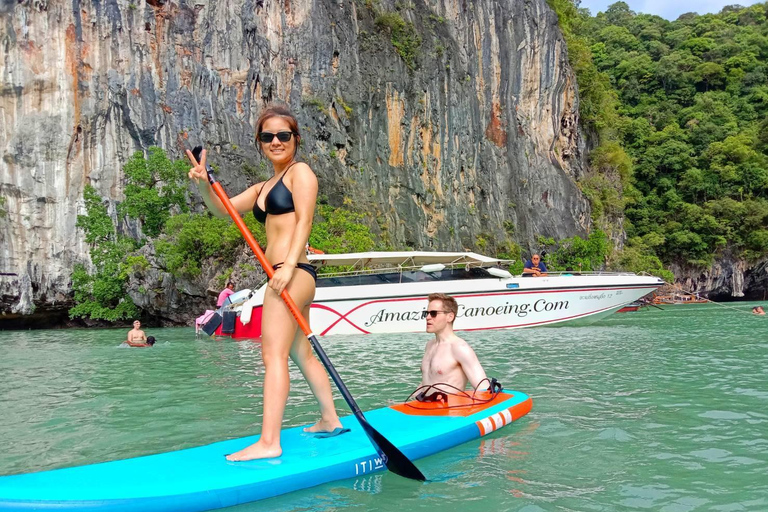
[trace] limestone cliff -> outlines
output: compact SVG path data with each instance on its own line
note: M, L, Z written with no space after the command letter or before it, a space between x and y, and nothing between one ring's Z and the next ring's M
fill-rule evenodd
M83 211L83 187L90 183L109 201L111 213L122 198L121 166L134 151L155 144L179 158L185 145L203 144L213 152L226 188L236 193L257 179L259 159L253 144L253 124L263 106L273 101L286 101L298 114L304 137L303 155L320 177L321 191L334 205L350 199L371 213L371 225L395 245L446 250L477 247L478 237L499 241L511 236L525 247L539 234L558 239L587 232L590 208L575 183L582 170L576 86L555 16L544 0L228 0L224 1L102 0L3 0L0 4L0 111L2 115L0 177L0 272L17 274L0 277L0 296L6 316L69 307L70 272L75 263L87 261L88 248L74 222Z
M674 266L671 269L674 273L682 290L700 293L711 300L727 300L733 298L751 300L766 300L766 292L768 288L768 260L762 260L755 262L749 263L726 252L718 258L710 268L705 270Z

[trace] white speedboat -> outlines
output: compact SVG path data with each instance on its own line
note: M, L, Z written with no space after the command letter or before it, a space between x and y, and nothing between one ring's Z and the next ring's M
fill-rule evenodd
M552 273L544 277L513 276L506 269L512 261L492 258L469 252L367 252L348 254L312 254L307 257L316 267L333 267L334 272L320 274L314 303L311 307L310 325L316 335L421 332L426 328L424 319L428 294L440 292L452 295L457 300L459 308L454 330L508 329L597 320L657 289L665 283L658 277L615 272ZM261 310L266 287L266 282L246 300L229 306L237 314L217 328L216 334L241 338L258 338L261 334Z

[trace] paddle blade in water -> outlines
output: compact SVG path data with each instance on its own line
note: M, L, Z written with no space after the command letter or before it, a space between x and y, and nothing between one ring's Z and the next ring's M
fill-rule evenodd
M389 470L398 475L403 477L420 481L426 481L425 477L409 458L404 455L400 450L381 434L376 430L365 420L358 417L361 425L366 432L368 436L387 458L386 465Z

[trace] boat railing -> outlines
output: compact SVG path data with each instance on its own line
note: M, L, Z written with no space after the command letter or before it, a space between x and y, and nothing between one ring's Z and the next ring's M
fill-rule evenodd
M335 267L320 267L319 278L331 278L357 276L377 274L414 272L423 271L427 273L433 273L420 266L409 266L397 265L397 266L344 270L340 270L324 271ZM548 271L548 277L596 276L638 276L635 272L606 271ZM464 269L468 270L472 268L500 268L506 270L504 265L485 265L481 263L471 263L463 262L461 263L452 263L446 264L444 270ZM513 278L521 278L528 279L529 277L522 274L510 276ZM254 289L260 288L267 281L266 278Z
M383 273L397 273L423 271L421 266L396 266L392 267L357 269L341 271L321 272L319 277L341 277L359 275L365 275ZM632 272L602 271L549 271L548 276L566 277L571 276L634 276L638 274ZM475 268L504 268L503 266L460 263L460 264L445 265L445 269L455 269L462 268L466 269ZM511 276L513 277L525 277L521 274Z
M323 271L327 268L334 268L332 267L320 267L320 272L319 277L340 277L360 275L366 275L384 273L398 273L423 271L429 273L436 271L425 270L423 266L414 266L398 265L396 266L369 268L346 270ZM493 265L485 265L481 263L475 263L461 262L459 263L446 263L440 271L454 269L488 268L492 267L497 268L503 268L503 266Z
M595 276L599 275L604 276L634 276L639 275L633 272L623 271L548 271L547 274L549 276L561 276L565 277L572 276Z

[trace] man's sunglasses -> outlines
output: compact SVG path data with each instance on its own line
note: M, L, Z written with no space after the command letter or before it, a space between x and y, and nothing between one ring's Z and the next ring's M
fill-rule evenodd
M284 143L290 141L292 136L295 135L295 132L289 131L282 131L277 133L266 132L262 132L258 133L257 138L260 142L265 143L271 143L276 136L279 141Z
M448 311L434 310L430 310L426 311L422 311L422 318L425 319L429 316L432 318L436 318L439 313L448 313Z

